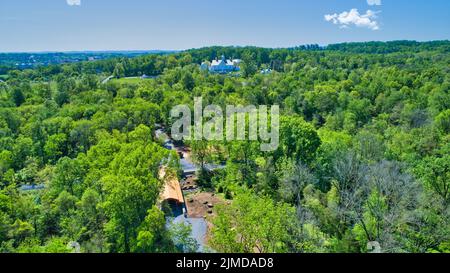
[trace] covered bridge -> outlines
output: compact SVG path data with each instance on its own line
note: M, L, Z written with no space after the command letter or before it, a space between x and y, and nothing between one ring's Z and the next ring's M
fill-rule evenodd
M184 207L184 202L185 204L183 193L181 187L181 186L176 175L166 175L166 171L165 167L161 167L159 174L160 179L164 181L164 188L160 196L161 203L162 202L167 202L171 205L176 206L180 206Z

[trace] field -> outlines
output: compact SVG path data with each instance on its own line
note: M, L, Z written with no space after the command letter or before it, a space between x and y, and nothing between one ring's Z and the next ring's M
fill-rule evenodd
M127 77L125 78L115 79L111 79L110 81L115 83L122 84L138 84L147 81L152 80L152 78L133 77Z

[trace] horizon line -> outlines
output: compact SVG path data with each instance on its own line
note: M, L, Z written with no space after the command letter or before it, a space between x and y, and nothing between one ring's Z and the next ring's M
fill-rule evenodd
M398 42L416 42L420 43L439 42L450 42L450 39L421 40L417 40L415 39L411 40L407 39L398 39L396 40L379 40L357 41L353 41L330 43L326 44L312 43L307 43L290 46L271 47L269 46L245 45L208 45L197 47L188 48L182 49L110 49L94 50L90 49L82 50L41 50L19 51L0 51L0 54L34 54L69 53L118 53L122 52L139 53L158 52L177 53L192 50L215 47L224 47L222 48L231 47L240 48L251 47L269 49L290 49L305 46L317 45L320 47L326 47L330 45L334 45L354 43L375 43L379 42L383 43Z

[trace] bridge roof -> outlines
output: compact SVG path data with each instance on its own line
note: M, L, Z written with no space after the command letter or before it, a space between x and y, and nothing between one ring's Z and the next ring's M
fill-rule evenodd
M175 175L167 176L166 177L166 172L164 167L162 167L159 174L160 178L163 179L164 183L164 189L162 193L161 194L161 199L162 201L169 200L174 200L178 202L179 203L184 203L184 199L180 183L179 183L178 179Z

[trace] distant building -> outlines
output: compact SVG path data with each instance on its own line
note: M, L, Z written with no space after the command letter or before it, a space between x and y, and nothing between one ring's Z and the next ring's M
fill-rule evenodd
M201 69L210 71L212 73L226 74L232 72L239 71L240 69L239 64L240 66L241 60L237 59L229 60L227 60L223 54L220 60L213 60L211 63L207 62L203 62L201 65Z
M204 62L203 61L200 67L202 71L203 70L205 71L209 70L209 69L211 65L211 63L207 61Z
M21 191L28 191L41 190L45 189L45 185L43 184L32 184L30 185L22 185L20 188Z
M265 74L263 75L267 74L271 74L272 72L272 70L268 68L269 69L264 69L260 71L260 74Z
M155 76L143 74L141 77L141 79L155 79L159 77L157 76Z

